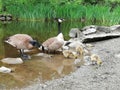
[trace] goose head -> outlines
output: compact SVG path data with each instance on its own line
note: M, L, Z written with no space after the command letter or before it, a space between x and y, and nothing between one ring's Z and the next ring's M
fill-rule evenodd
M34 40L28 42L33 46L37 48L39 48L41 45L38 41Z
M61 23L66 20L62 18L55 18L55 20L59 23Z

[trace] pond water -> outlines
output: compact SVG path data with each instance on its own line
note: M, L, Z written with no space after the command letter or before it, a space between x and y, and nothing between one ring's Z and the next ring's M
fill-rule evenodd
M9 74L6 74L0 73L0 89L7 88L14 88L16 87L21 88L31 84L32 83L37 81L38 80L42 83L46 82L45 81L54 79L62 77L73 72L76 68L73 63L75 61L72 59L68 59L64 58L62 54L52 54L52 56L45 57L43 56L35 56L35 54L40 53L39 50L35 49L29 53L32 57L32 59L26 61L25 60L23 64L15 65L10 65L0 62L0 66L5 66L11 68L13 68L15 71ZM4 23L0 23L0 59L8 57L19 57L19 54L17 50L11 46L5 43L4 42L5 39L10 36L15 34L20 33L28 34L42 43L44 41L50 37L56 36L58 32L57 27L57 23L53 21L54 22L36 22L20 21L18 22L12 22ZM61 28L64 35L65 40L69 39L68 33L71 28L80 28L84 26L84 24L82 24L79 22L67 22L67 21L63 23Z

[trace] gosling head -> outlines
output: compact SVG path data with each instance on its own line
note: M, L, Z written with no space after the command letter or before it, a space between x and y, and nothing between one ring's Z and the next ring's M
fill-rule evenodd
M101 65L102 64L102 60L101 59L98 55L94 54L92 55L91 56L92 65L93 64Z
M76 52L81 55L83 55L84 51L84 50L82 46L77 46L76 48Z

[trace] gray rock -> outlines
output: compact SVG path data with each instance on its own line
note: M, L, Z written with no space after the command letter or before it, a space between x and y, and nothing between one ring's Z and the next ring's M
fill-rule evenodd
M104 40L118 37L120 36L120 25L115 25L110 27L104 26L88 25L90 26L86 26L82 28L82 31L85 35L82 41L85 43L87 42L91 42Z
M120 52L119 54L118 54L113 55L117 58L120 58Z
M22 64L23 62L24 61L20 58L5 58L0 61L7 64Z
M120 25L112 25L114 26L110 26L110 28L112 31L115 30L120 30Z
M98 30L96 30L96 26L94 25L89 25L91 26L86 26L83 28L82 29L83 34L87 35L90 34L94 33Z
M112 33L102 34L98 34L86 35L84 39L83 38L82 42L87 43L88 42L92 42L104 40L110 39L118 37L120 37L120 32L114 32Z
M97 32L110 33L111 31L110 27L104 26L96 26L96 28Z
M99 33L110 33L110 28L106 26L102 26L92 25L88 25L90 26L86 26L82 28L82 30L85 35Z
M84 35L80 30L79 28L72 28L69 33L69 37L74 38L83 38L84 36Z
M0 72L5 73L10 73L12 70L9 68L2 66L0 68Z

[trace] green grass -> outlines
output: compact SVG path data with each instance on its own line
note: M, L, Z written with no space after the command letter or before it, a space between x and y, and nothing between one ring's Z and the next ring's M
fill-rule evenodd
M120 20L119 18L120 6L116 7L113 12L110 12L110 7L106 5L107 6L97 5L93 6L91 5L87 5L85 6L77 4L74 5L70 4L60 5L62 6L58 5L54 5L48 4L48 5L40 3L35 5L31 4L25 5L21 4L11 5L7 6L7 12L12 14L14 17L18 17L21 20L25 20L38 21L42 21L40 20L44 21L46 19L44 18L50 19L56 17L60 17L65 18L69 20L75 20L73 21L80 20L80 18L85 17L86 21L87 22L91 22L91 24L95 24L95 23L94 19L95 20L101 24L106 25L108 25L119 24Z

